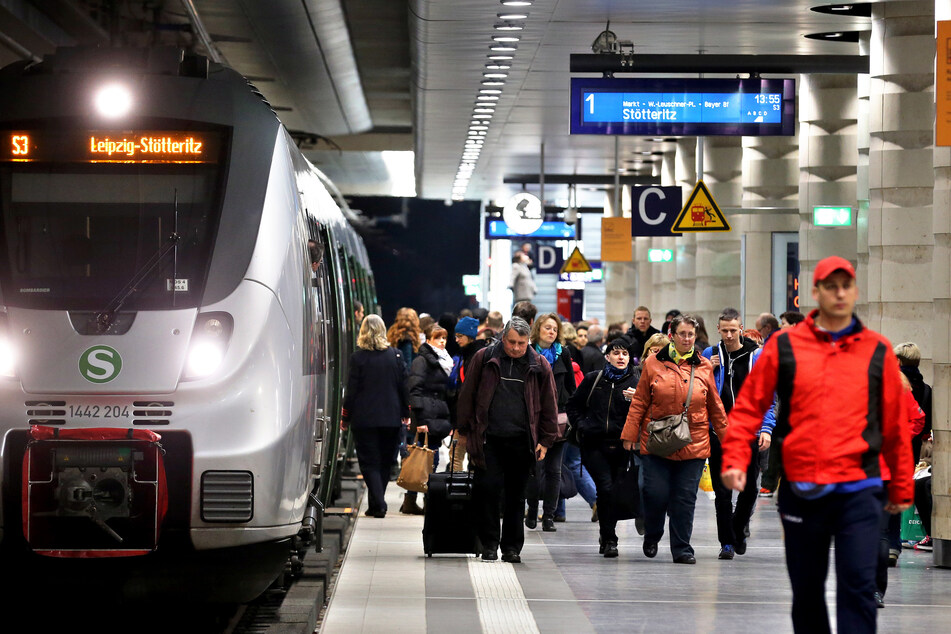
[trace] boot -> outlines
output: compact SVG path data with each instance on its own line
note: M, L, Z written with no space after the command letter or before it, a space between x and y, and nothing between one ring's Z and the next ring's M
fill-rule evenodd
M535 529L537 525L538 511L538 507L536 506L533 508L530 504L525 516L525 524L526 528L531 529Z
M542 519L542 530L545 532L555 532L558 530L555 526L553 517L550 515L544 515Z
M407 492L404 496L404 500L400 509L400 513L412 515L424 515L424 510L417 505L417 492Z

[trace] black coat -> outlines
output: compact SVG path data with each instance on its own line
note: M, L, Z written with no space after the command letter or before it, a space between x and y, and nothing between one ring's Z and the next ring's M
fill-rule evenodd
M624 426L631 402L623 397L623 391L628 388L636 388L640 375L640 368L629 365L624 376L617 382L610 381L599 371L588 373L578 388L568 401L566 410L572 426L585 436L598 436L607 439L618 439Z
M661 332L650 325L646 332L642 332L632 326L624 336L626 340L631 362L642 357L644 350L644 346L648 339L655 334Z
M401 353L392 347L382 350L356 350L351 357L350 371L343 406L343 420L349 422L350 426L358 428L383 427L400 427L402 418L409 418L409 397L406 382L407 376Z
M605 360L605 355L601 351L599 346L589 343L580 350L583 359L582 370L586 376L589 372L600 370L604 366Z
M419 349L418 355L412 364L408 384L413 429L420 425L428 425L430 442L440 440L449 434L451 428L449 410L447 399L448 375L442 367L435 352L429 344L423 344Z

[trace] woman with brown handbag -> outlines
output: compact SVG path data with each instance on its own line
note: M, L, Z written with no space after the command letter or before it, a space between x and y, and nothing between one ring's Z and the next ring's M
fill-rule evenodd
M656 557L659 542L664 532L665 517L669 516L671 554L675 563L696 564L694 551L690 543L697 492L705 461L710 454L709 430L710 424L721 439L726 433L726 416L715 385L712 364L695 350L694 345L697 329L697 321L688 315L674 317L671 326L673 335L671 344L645 360L639 382L621 436L625 449L633 449L639 442L644 472L645 534L643 548L646 557Z
M341 422L341 429L352 429L357 457L367 490L368 500L367 516L381 518L385 516L387 508L384 496L392 466L396 461L402 431L409 422L409 397L406 382L407 372L399 351L389 346L383 319L372 313L363 319L357 341L357 350L352 354Z
M548 451L544 459L536 463L535 478L529 480L526 493L528 508L525 521L526 528L534 529L537 525L539 498L542 502L542 529L547 532L553 532L557 530L554 524L554 518L559 496L561 480L561 473L568 420L565 408L569 397L577 390L570 354L564 346L562 323L558 315L552 312L538 317L532 325L530 340L535 351L547 360L552 370L555 384L558 407L559 438Z

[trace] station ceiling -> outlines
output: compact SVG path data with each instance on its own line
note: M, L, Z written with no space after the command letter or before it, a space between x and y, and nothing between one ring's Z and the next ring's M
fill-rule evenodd
M869 17L813 12L818 0L535 0L526 6L507 6L499 0L144 0L119 3L100 0L0 0L0 63L47 54L60 45L179 45L213 53L253 80L297 139L305 153L348 194L385 194L395 190L394 161L408 180L412 167L418 196L449 200L486 68L494 35L518 36L506 73L465 198L497 201L522 188L520 184L503 185L505 175L540 172L542 142L546 174L614 175L614 137L568 135L569 55L591 52L592 43L607 26L637 54L841 55L859 54L857 43L807 39L807 33L869 31ZM638 153L663 148L642 137L623 137L619 152L630 174L647 174L658 168ZM600 194L579 189L580 203L600 204ZM548 196L566 199L567 187L552 185ZM518 32L495 29L505 21L525 27ZM526 18L503 20L505 13L526 13Z

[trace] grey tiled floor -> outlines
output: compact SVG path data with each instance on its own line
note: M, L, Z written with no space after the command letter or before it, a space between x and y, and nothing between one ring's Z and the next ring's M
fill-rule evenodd
M697 566L672 565L665 535L657 559L649 560L641 553L641 542L631 521L619 524L620 558L608 561L597 554L597 526L590 522L590 511L580 498L569 500L568 521L557 525L558 532L527 531L522 565L511 566L500 562L485 563L460 556L424 557L421 544L422 518L389 513L383 520L360 517L323 629L327 632L484 632L521 631L560 632L722 632L726 633L763 632L774 634L792 631L789 615L791 595L785 569L780 527L773 499L760 499L753 519L748 553L731 561L719 561L712 501L699 494L693 539L698 561ZM880 632L945 632L951 627L951 571L932 567L930 554L904 550L898 567L890 570L885 610L878 610ZM478 600L471 581L472 565L496 567L487 569L521 586L500 591L501 598ZM523 620L528 609L537 629L499 626L498 613L488 618L490 609L520 609ZM834 615L834 571L830 569L827 590L830 614ZM391 484L387 496L390 509L398 509L401 491Z

